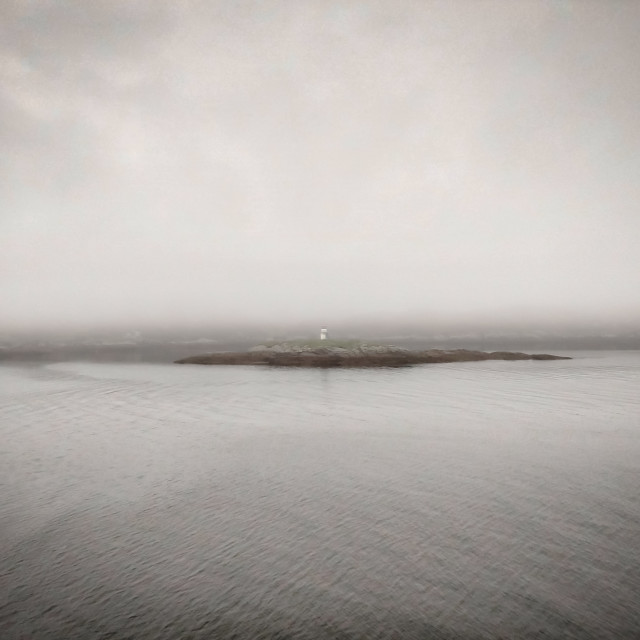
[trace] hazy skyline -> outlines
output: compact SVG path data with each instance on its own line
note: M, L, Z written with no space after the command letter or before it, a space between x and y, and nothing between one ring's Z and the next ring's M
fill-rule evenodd
M104 0L95 2L14 0L0 6L0 237L0 328L167 322L283 321L329 323L344 318L427 318L640 319L640 86L639 2L330 1L217 2Z

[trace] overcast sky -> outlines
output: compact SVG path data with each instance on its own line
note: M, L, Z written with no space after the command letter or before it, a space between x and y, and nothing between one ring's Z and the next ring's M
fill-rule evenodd
M256 1L234 0L3 0L0 6L0 326L250 320L288 320L330 324L338 319L424 317L640 318L640 1L326 0Z

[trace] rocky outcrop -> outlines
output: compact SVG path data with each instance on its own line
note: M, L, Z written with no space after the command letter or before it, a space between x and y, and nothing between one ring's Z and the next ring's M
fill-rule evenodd
M262 345L243 352L214 353L188 357L175 361L179 364L261 365L288 367L317 367L322 368L345 367L398 367L419 364L460 362L491 360L548 360L571 359L566 357L547 354L529 354L517 352L485 352L460 349L454 350L438 350L412 351L391 345L374 345L360 344L353 346L318 346L282 343L270 346Z

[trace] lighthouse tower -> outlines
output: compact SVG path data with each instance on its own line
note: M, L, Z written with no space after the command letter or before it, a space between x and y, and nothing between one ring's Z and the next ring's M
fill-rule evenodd
M326 340L327 338L327 329L324 325L321 329L320 334L320 340Z

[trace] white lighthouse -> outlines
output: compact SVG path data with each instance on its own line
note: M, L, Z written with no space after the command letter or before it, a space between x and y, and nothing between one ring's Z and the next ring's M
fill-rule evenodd
M324 325L321 329L320 334L320 340L326 340L327 338L327 329Z

